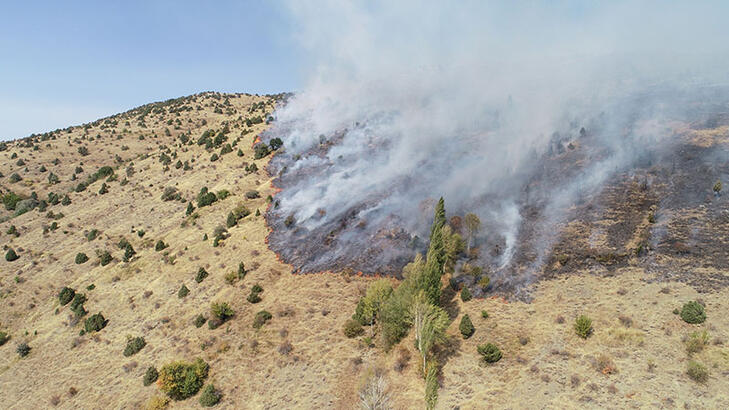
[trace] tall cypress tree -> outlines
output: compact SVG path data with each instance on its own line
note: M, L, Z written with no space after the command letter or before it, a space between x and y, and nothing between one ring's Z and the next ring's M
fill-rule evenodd
M446 225L446 220L443 197L441 197L435 208L433 226L432 224L429 248L426 257L426 263L424 275L425 292L431 303L438 306L441 292L440 286L445 258L445 249L442 234L442 228Z

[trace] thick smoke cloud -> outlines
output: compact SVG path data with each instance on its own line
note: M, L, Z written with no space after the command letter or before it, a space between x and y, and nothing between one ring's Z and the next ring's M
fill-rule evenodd
M433 199L444 196L449 214L477 213L486 224L481 242L497 242L502 250L488 262L499 276L513 275L512 259L517 251L524 210L531 203L540 203L542 217L533 241L536 257L527 270L538 269L554 238L553 230L574 200L597 189L614 173L628 168L657 148L670 149L670 121L684 119L688 108L716 97L705 90L726 82L727 51L724 40L729 31L720 16L727 16L727 7L717 3L667 5L663 2L616 3L586 6L580 2L537 2L490 4L483 2L293 2L289 8L299 23L298 37L308 54L309 83L276 112L276 122L268 137L281 136L286 148L271 165L283 185L273 217L294 218L301 241L336 229L340 238L327 249L288 257L303 270L326 269L328 263L354 261L345 254L367 247L393 225L421 238L428 233ZM591 141L582 166L548 182L534 183L543 177L544 159L589 134ZM411 257L413 249L378 255L380 265L387 265L390 259ZM341 224L345 216L367 224ZM354 269L375 270L377 264Z

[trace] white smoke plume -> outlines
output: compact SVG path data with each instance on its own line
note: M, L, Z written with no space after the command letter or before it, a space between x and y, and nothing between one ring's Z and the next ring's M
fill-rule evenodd
M289 259L304 270L325 269L333 261L357 263L340 255L368 247L383 227L399 226L412 235L427 236L432 208L421 209L422 205L443 195L449 215L475 212L486 222L481 241L499 241L503 250L492 263L497 271L508 268L516 251L524 207L535 200L544 206L541 226L537 228L537 260L529 269L537 269L553 238L552 227L560 221L566 208L581 195L597 190L615 172L629 168L650 150L670 146L670 121L683 119L691 106L714 103L717 87L727 83L727 26L722 18L729 8L719 3L614 2L586 5L582 2L443 2L427 1L295 2L289 8L299 25L298 38L307 54L308 83L275 113L276 121L269 136L281 136L286 148L271 165L284 189L277 197L278 207L271 211L276 218L294 217L299 239L312 241L336 229L339 239L318 253L289 251ZM534 187L531 182L540 178L543 158L588 134L595 140L578 170ZM381 249L383 265L391 257L409 257L413 250L402 253ZM366 228L341 224L344 215L366 223Z

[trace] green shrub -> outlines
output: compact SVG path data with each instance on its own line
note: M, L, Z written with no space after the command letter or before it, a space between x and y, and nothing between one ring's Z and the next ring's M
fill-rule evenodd
M17 203L24 199L19 195L12 192L7 192L6 194L2 195L2 201L7 211L8 210L15 210Z
M179 290L178 293L178 298L182 298L186 297L189 293L189 289L183 284Z
M459 325L459 329L464 339L467 339L473 335L475 331L475 329L470 318L468 314L465 314L462 318Z
M264 291L263 290L263 289L260 285L256 284L251 288L251 292L247 298L248 302L253 303L257 303L261 301L259 294Z
M260 159L270 154L271 150L270 152L269 146L264 143L259 143L254 146L254 159Z
M193 322L196 327L199 328L204 325L207 320L202 314L197 314L199 315L195 318Z
M128 357L133 355L139 352L146 344L146 340L142 337L128 338L127 344L123 353L124 356Z
M704 322L706 318L704 307L696 301L691 301L685 304L684 304L680 312L681 318L686 322L692 324L699 324Z
M253 324L253 327L257 329L261 328L267 322L272 319L272 314L267 311L263 310L258 312L255 316Z
M225 321L234 315L234 312L226 301L221 303L213 303L211 306L211 312L213 316L223 321Z
M184 400L194 395L202 388L204 381L208 376L209 366L203 360L198 358L193 363L179 361L170 363L166 365L159 371L158 384L161 390L174 400Z
M192 202L189 202L187 207L186 210L186 216L187 216L191 215L194 211L195 208L193 207Z
M483 356L483 360L488 363L494 363L498 361L502 358L502 354L498 347L491 343L481 345L477 346L477 350L479 354Z
M88 241L92 241L98 237L99 231L98 229L93 229L89 231L85 236Z
M6 252L6 253L5 257L6 261L11 262L17 260L19 257L15 251L11 248Z
M102 183L102 184L99 191L98 192L99 195L103 195L107 193L108 193L108 188L106 184L107 183Z
M208 187L203 187L197 197L198 209L203 207L208 206L217 201L218 199L214 193L208 191Z
M695 381L699 383L705 383L708 379L709 374L707 368L703 365L695 361L689 361L687 367L687 373L690 378Z
M486 319L487 317L488 319L489 315L487 311L486 310L482 310L481 313L482 318Z
M26 343L21 343L17 346L16 351L20 357L25 357L30 353L31 349L31 347Z
M105 250L101 253L100 258L100 262L101 266L105 266L109 264L112 260L113 259L111 255L108 251Z
M86 319L84 326L86 333L90 333L94 331L98 332L104 328L108 322L100 312L93 315Z
M86 312L83 307L83 305L87 299L84 293L76 293L73 298L71 302L70 309L79 317L83 316Z
M14 173L9 177L9 181L12 183L16 183L22 180L22 178L18 173Z
M217 196L218 200L223 200L230 196L231 194L227 189L223 189L217 192Z
M88 261L89 260L88 256L84 253L78 253L75 258L75 263L78 264L82 264Z
M592 320L585 315L581 315L576 318L574 328L577 335L582 338L585 339L589 337L593 331L592 324Z
M59 303L63 306L64 306L70 302L74 298L75 294L75 290L71 288L67 287L65 287L60 290L58 297L59 299Z
M9 235L13 235L17 237L20 236L20 235L15 225L11 225L6 232Z
M237 274L239 279L243 279L247 273L245 269L244 264L243 262L240 262L238 268Z
M148 386L157 381L159 374L156 368L152 366L150 366L146 371L143 377L143 384L144 386Z
M0 346L4 345L9 339L10 341L10 335L7 333L3 331L0 331Z
M200 283L208 276L208 272L202 267L200 267L197 274L195 278L196 283Z
M348 319L345 323L343 327L343 331L346 337L353 338L358 336L364 333L364 330L362 326L359 321L352 319Z
M463 302L467 302L471 300L472 299L472 295L468 287L466 286L464 286L461 291L460 295Z
M222 395L212 384L208 384L203 390L199 399L201 406L206 407L211 407L216 405L221 399Z
M67 193L62 200L61 204L64 206L70 205L71 203L70 197L69 197Z
M163 250L169 246L162 241L163 240L158 240L155 246L155 251L159 252L159 251Z
M127 243L124 249L124 254L123 258L124 262L128 262L136 255L136 251L135 251L130 243Z
M245 197L248 199L255 199L260 198L260 195L258 191L254 190L250 190L245 193Z

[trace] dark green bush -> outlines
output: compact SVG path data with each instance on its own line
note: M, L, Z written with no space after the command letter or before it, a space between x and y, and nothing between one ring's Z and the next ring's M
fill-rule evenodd
M699 302L695 301L691 301L685 304L684 304L680 312L681 318L686 322L692 324L698 324L702 323L706 320L706 316L704 308Z
M108 322L100 312L93 315L86 319L84 326L86 333L90 333L94 331L100 331L106 326Z
M17 260L19 257L15 251L11 248L6 252L6 253L5 257L6 261L11 262Z
M467 302L471 300L472 299L472 295L468 287L466 286L465 285L461 291L461 298L463 302Z
M102 184L98 193L101 195L108 193L108 188L106 184L107 183L102 183Z
M208 320L201 314L199 314L194 320L194 322L193 322L196 327L199 328L204 325L204 323Z
M483 360L488 363L494 363L498 361L502 358L502 354L498 347L491 343L481 345L477 346L477 350L479 354L483 356Z
M343 331L346 337L353 338L358 336L364 333L364 329L359 321L352 319L348 319L345 323L343 327Z
M0 331L0 346L4 345L10 338L9 334L3 331Z
M203 390L199 399L200 404L204 407L211 407L216 405L221 399L222 395L212 384L208 384Z
M215 193L209 192L207 187L203 187L197 197L198 209L203 207L208 206L217 201L217 197Z
M269 146L264 143L259 143L254 146L254 159L260 159L265 157L271 153Z
M9 177L9 181L12 183L16 183L23 179L22 178L18 173L14 173Z
M100 262L101 266L105 266L109 264L112 260L113 259L111 255L108 251L104 250L100 255Z
M193 208L192 202L189 202L187 207L186 210L186 216L187 216L191 215L194 211L194 206Z
M143 384L144 386L148 386L155 382L158 378L159 374L156 368L152 366L150 366L146 371L143 377Z
M184 400L194 395L202 388L204 381L208 376L209 366L203 360L198 358L193 363L183 362L173 362L166 365L159 371L158 384L161 390L174 400Z
M124 262L128 262L133 258L136 253L131 244L127 243L126 247L123 249L125 250L123 258Z
M244 263L242 262L239 263L237 274L238 278L239 279L243 279L245 276L247 272L245 269Z
M475 331L475 329L470 318L468 314L465 314L462 318L459 325L459 329L464 339L467 339L473 335Z
M162 241L163 240L158 240L155 246L155 251L159 252L159 251L163 250L169 246Z
M128 339L127 344L124 350L123 355L127 357L131 356L137 353L146 346L146 340L142 337L136 337Z
M263 310L258 312L255 316L253 324L253 327L257 329L261 328L267 322L272 319L272 315L267 311Z
M195 278L196 283L200 283L208 276L208 272L202 267L200 267Z
M186 297L189 293L189 289L183 284L179 290L178 293L178 298L182 298Z
M482 310L481 313L482 318L486 319L487 317L488 319L489 315L487 311L486 310Z
M245 192L245 195L247 199L255 199L260 198L260 195L258 191L253 190Z
M67 193L62 200L61 204L64 206L70 205L71 203L70 197L69 197Z
M76 257L75 258L75 263L78 264L82 264L88 261L89 260L88 256L84 253L77 253Z
M86 234L86 238L88 241L92 241L98 237L99 231L98 229L92 229Z
M75 290L73 289L68 287L64 287L59 293L58 298L59 298L59 302L63 307L67 304L72 301L72 300L75 296Z
M249 295L247 298L247 301L254 304L259 302L261 301L261 297L259 295L263 290L261 286L257 284L253 286Z
M25 357L30 353L31 349L31 347L26 343L21 343L17 346L16 351L20 357Z
M592 320L585 315L580 315L576 320L574 326L575 331L578 336L584 339L589 337L593 331L592 324Z

